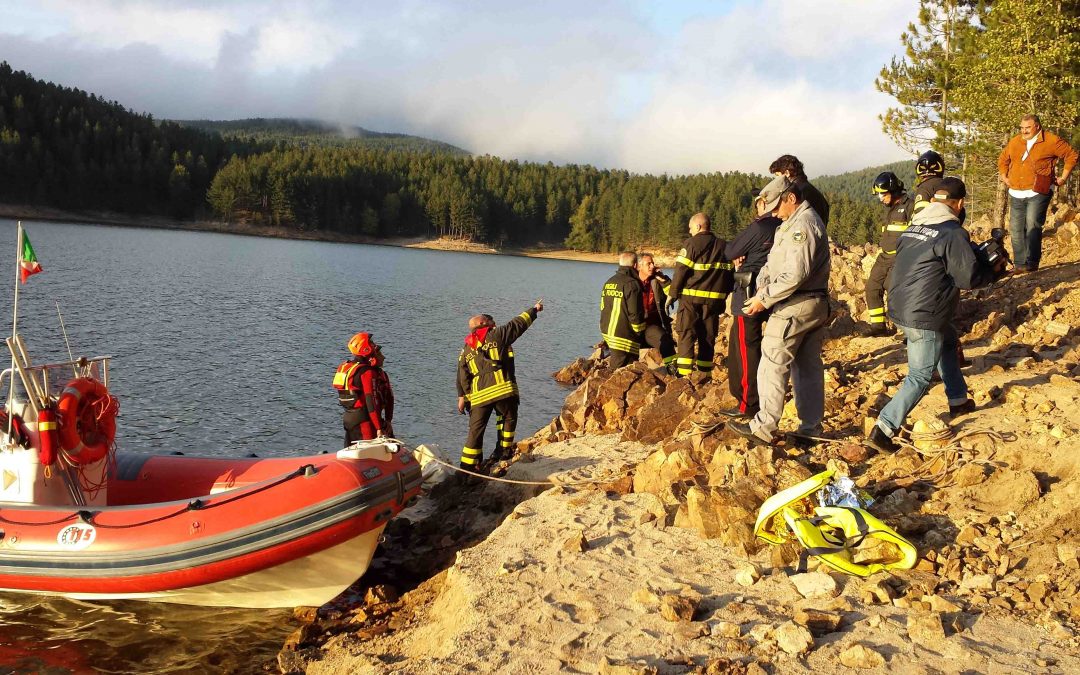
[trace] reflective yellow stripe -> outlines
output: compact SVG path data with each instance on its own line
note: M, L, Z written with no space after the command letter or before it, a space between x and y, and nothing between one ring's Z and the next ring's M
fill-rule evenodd
M888 231L899 232L904 232L908 227L908 223L896 223L887 225L885 229Z
M621 301L614 301L609 318L609 323L607 329L607 334L614 335L617 329L618 320L621 314L622 305Z
M525 311L518 316L526 321L527 325L531 326L533 319L529 312Z
M692 268L694 264L692 260L683 256L677 256L675 259L675 263L684 265L684 266Z
M666 294L664 295L670 294L670 290L671 286L670 283L666 285L661 287L661 290Z
M669 365L675 362L676 358L675 354L670 356L666 357L662 361L664 365Z
M883 306L879 308L873 308L869 309L869 314L872 316L884 315L886 310Z
M601 334L605 342L611 349L624 352L635 353L641 349L637 342L613 335L605 334Z
M722 299L726 298L726 293L707 291L687 288L682 291L682 294L695 297L700 297L708 299Z
M713 362L711 361L698 360L696 363L698 369L707 370L711 370L714 366Z
M506 382L502 384L493 385L477 391L466 397L473 406L482 405L491 401L508 395L517 393L518 389L514 382Z
M645 330L646 324L644 323L637 324L631 323L631 327L635 332L640 333Z
M677 371L679 375L690 375L693 371L693 367L685 367L681 365L677 367Z
M729 270L734 269L733 264L725 262L705 263L697 263L687 258L680 256L676 258L676 262L697 271L724 270Z
M870 316L868 323L873 324L882 324L886 323L886 316Z
M38 422L37 427L39 431L48 431L57 429L58 425L56 421L48 421L44 422Z

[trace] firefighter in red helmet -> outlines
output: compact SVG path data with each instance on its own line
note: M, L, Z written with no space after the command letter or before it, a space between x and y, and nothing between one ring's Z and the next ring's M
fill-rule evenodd
M354 357L339 365L333 379L333 386L338 394L339 402L344 409L343 420L346 447L359 440L368 440L383 436L393 436L392 422L394 406L394 398L388 376L382 368L384 358L379 345L374 342L370 333L362 332L353 336L347 345Z

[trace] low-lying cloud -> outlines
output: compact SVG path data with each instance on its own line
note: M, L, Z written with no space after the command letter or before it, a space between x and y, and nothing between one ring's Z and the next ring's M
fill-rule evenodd
M906 0L821 0L718 3L710 13L669 16L663 25L623 2L516 4L496 2L410 2L392 5L319 2L137 2L114 0L56 0L44 3L17 2L10 21L0 28L0 58L39 77L94 92L134 109L169 118L307 117L437 138L479 153L526 160L583 163L654 173L741 170L763 172L777 154L799 154L812 174L839 172L904 156L881 132L877 117L891 102L873 90L873 75L899 48L899 34L915 10Z

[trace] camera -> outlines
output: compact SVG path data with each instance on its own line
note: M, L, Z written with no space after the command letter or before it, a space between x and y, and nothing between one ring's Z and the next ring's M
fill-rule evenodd
M988 267L996 269L1000 266L999 274L1003 274L1005 266L1002 262L1006 263L1011 262L1003 242L1006 232L1001 228L994 228L991 232L991 238L977 245L973 245L976 255L981 262Z

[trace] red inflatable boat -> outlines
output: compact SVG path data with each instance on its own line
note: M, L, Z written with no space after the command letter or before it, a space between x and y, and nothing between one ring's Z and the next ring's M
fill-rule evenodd
M6 391L11 377L18 377L27 398L10 397L0 423L0 589L91 599L132 598L213 606L274 607L324 604L365 573L386 523L417 498L422 478L420 468L410 452L390 440L361 443L332 454L290 458L226 458L116 453L110 435L115 426L115 399L108 394L108 357L42 366L31 366L19 337L7 339L16 364L0 376L0 388ZM78 377L61 386L49 381L66 370L65 382L74 368Z

